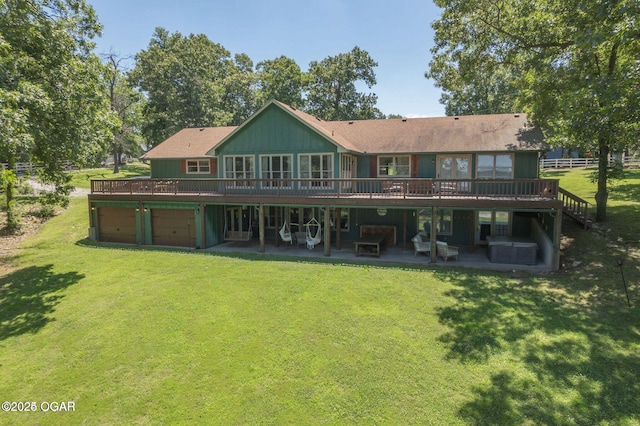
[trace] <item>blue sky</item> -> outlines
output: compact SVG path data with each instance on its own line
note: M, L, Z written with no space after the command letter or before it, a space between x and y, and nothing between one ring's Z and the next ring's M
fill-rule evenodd
M103 36L97 40L97 53L113 52L123 56L133 55L146 48L156 27L163 27L172 33L178 31L184 35L202 33L234 54L246 53L255 63L284 55L293 59L305 72L310 62L350 51L356 45L367 51L378 64L376 70L377 84L370 90L378 95L378 108L385 114L399 114L409 117L428 117L444 115L444 107L439 103L440 91L423 76L428 67L433 39L430 23L439 17L440 11L430 0L326 0L316 1L294 0L152 0L86 0L95 8L100 22L104 25Z

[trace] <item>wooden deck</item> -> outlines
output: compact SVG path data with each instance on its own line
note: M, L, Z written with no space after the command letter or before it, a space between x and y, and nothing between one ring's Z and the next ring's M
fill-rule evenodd
M325 199L450 199L521 200L557 200L559 188L557 179L474 179L454 180L432 179L328 179L324 180L302 179L277 180L261 179L232 180L226 179L105 179L91 181L91 194L111 195L192 196L258 197L271 199L284 198Z

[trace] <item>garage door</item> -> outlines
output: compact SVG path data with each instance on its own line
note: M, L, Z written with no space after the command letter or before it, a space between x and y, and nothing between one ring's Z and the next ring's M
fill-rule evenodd
M136 216L135 209L131 208L111 207L98 207L98 237L99 241L107 242L128 243L137 244L136 231Z
M195 211L191 209L152 209L151 213L152 225L152 243L155 245L178 246L185 247L196 247L196 241Z

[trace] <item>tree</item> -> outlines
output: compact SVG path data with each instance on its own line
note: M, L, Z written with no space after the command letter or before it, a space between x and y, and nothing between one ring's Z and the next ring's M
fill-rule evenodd
M127 154L131 156L140 155L142 140L140 133L139 124L142 118L141 113L144 100L143 96L129 85L123 70L123 61L127 60L127 57L120 57L112 52L104 56L106 64L106 81L111 109L117 117L117 128L114 130L111 151L114 161L114 173L118 173L122 155Z
M226 93L222 107L223 110L232 113L232 117L228 124L233 125L239 125L252 115L258 108L258 101L256 85L256 75L253 69L253 63L247 54L236 54L234 57L234 67L230 68L229 73L224 79L223 84Z
M613 152L620 152L638 141L638 128L640 36L637 23L640 5L636 0L621 0L613 2L594 0L539 0L535 2L493 2L485 0L437 0L435 4L444 9L440 19L432 24L435 31L435 45L432 49L433 56L430 66L439 84L446 88L446 75L439 70L456 70L462 85L474 88L475 73L466 71L474 68L514 72L514 86L518 89L517 100L546 131L552 145L567 142L588 151L596 152L599 158L596 220L605 220L608 195L607 183L612 171L608 165L608 155Z
M39 177L43 182L54 184L57 191L48 195L45 201L66 204L71 188L68 174L64 173L64 164L67 160L83 166L97 152L104 150L112 124L108 101L103 88L101 79L103 68L98 58L90 52L93 47L92 39L99 33L100 27L93 9L82 0L0 0L0 117L2 124L0 128L0 157L10 165L5 177L8 228L15 228L19 225L13 207L16 162L23 156L40 165Z
M445 114L450 116L463 115L494 114L518 112L521 107L518 101L519 90L516 85L517 73L513 68L505 65L498 67L491 63L475 64L469 63L470 67L465 67L464 63L454 67L451 63L445 62L431 63L432 68L424 75L428 78L433 78L436 82L436 86L443 89L440 101L445 107Z
M157 28L147 48L136 55L135 67L130 73L130 81L146 95L147 101L144 111L143 135L152 147L184 127L219 126L237 124L253 112L251 62L245 54L236 56L237 64L232 59L229 52L220 45L212 42L204 34L183 36L178 32L170 34L164 28Z
M306 76L294 60L285 56L281 56L272 60L265 60L258 63L256 67L258 83L258 95L261 105L272 99L276 99L284 103L295 107L301 109L306 105L302 97L306 87Z
M306 111L318 117L327 120L365 119L382 118L382 114L375 106L378 96L372 93L367 94L359 92L356 87L356 83L361 82L370 88L377 83L373 68L378 65L367 52L356 46L349 52L326 58L320 62L312 61L309 68L309 85Z

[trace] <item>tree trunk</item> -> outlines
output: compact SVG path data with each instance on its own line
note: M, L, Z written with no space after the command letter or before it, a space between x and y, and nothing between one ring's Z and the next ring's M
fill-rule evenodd
M596 202L596 222L602 222L606 220L606 210L608 198L607 182L608 176L608 157L609 151L606 138L601 137L599 141L598 177L597 182L597 191L595 196Z
M112 152L114 164L114 168L113 172L114 174L119 173L119 165L120 161L118 151L118 147L116 143L114 141L113 145L113 149Z
M11 154L8 159L8 173L6 176L6 215L7 219L6 228L11 231L16 230L19 226L19 220L15 212L15 203L14 199L15 191L16 173L15 175L16 160Z

